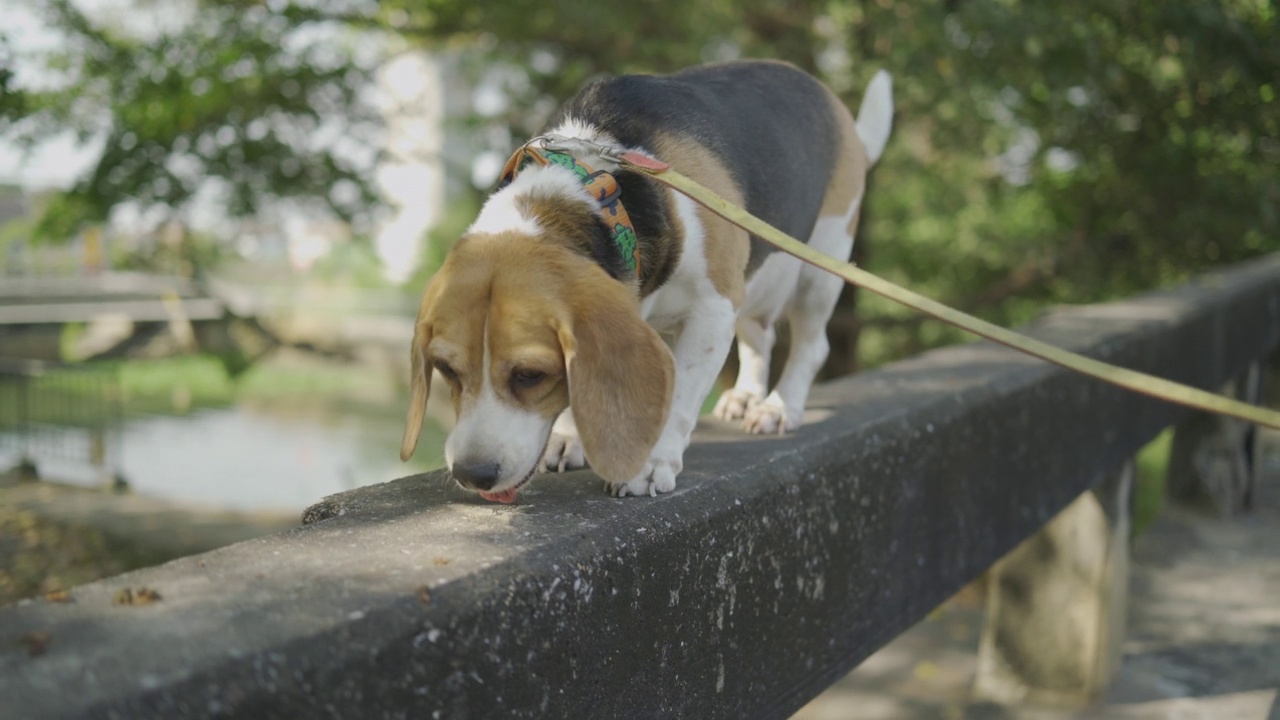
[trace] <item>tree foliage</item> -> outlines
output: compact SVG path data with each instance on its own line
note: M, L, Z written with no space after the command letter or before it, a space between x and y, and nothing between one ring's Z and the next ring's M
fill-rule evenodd
M594 73L668 70L732 55L785 58L827 79L854 109L871 74L882 66L894 73L897 121L889 152L876 171L859 238L860 259L874 270L1001 322L1023 321L1045 303L1092 301L1178 280L1217 263L1236 261L1276 248L1280 209L1280 105L1275 98L1280 70L1280 22L1271 1L1215 0L1190 4L1132 0L1086 0L1069 4L804 0L718 0L707 3L652 1L595 6L529 1L502 3L404 3L382 7L408 33L425 40L484 45L486 59L530 68L536 55L549 53L558 60L552 73L532 73L518 85L525 95L501 121L527 135L541 120L542 97L563 97ZM854 344L863 325L881 328L885 354L895 355L954 338L954 332L872 299L859 320L849 311L835 323L836 347ZM847 355L834 361L844 370L852 363Z
M287 5L275 10L261 3L202 0L191 6L191 17L171 28L140 28L106 18L90 19L72 0L43 0L38 7L44 19L67 39L63 50L44 59L51 89L23 94L25 107L9 125L7 134L29 144L71 129L85 142L97 137L104 151L92 170L46 208L38 230L51 238L66 238L85 223L104 221L114 207L125 202L180 211L202 190L217 193L231 216L251 216L267 202L284 198L320 203L344 218L359 218L376 200L365 178L376 148L372 112L358 101L359 90L368 83L372 61L358 57L343 26L311 9Z
M1147 0L1082 0L1073 3L871 0L642 0L623 3L588 3L566 0L389 0L376 4L309 2L199 2L191 26L157 42L138 42L87 24L65 0L46 0L51 19L76 40L67 60L76 81L60 93L8 94L21 126L109 128L103 163L60 201L62 218L100 217L125 198L180 205L195 175L220 176L230 190L232 213L250 212L262 196L323 197L341 213L355 213L367 200L368 179L327 150L300 146L289 127L316 132L323 112L355 117L357 89L368 73L346 49L323 61L293 49L303 27L340 27L454 55L473 81L499 82L511 98L503 111L473 120L474 136L502 151L531 132L583 81L598 73L663 72L703 61L738 56L788 59L825 79L855 109L870 74L882 67L894 73L897 120L889 151L876 170L859 240L860 260L874 271L1001 322L1021 321L1046 303L1089 301L1174 281L1207 267L1275 250L1280 213L1280 23L1272 0L1205 0L1192 4ZM847 311L835 321L837 359L864 326L879 328L876 353L897 354L952 338L950 331L870 300L857 317ZM339 203L331 190L340 179L362 190ZM179 158L197 158L189 173Z

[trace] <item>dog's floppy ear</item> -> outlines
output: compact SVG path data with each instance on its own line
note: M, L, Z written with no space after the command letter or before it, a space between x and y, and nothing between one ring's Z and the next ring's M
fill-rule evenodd
M402 461L406 461L412 456L418 441L430 392L432 369L426 362L426 349L433 337L432 311L443 290L443 276L447 268L442 268L428 285L423 294L415 322L411 353L411 392L400 456Z
M402 461L406 461L412 456L418 442L431 385L431 369L426 363L424 350L431 337L431 327L420 322L415 324L415 330L411 352L411 392L400 456Z
M670 351L657 332L642 319L628 288L601 273L590 281L591 288L573 288L571 318L557 327L566 365L570 404L589 465L604 479L616 483L631 480L641 472L664 427L670 406L674 379L674 362Z

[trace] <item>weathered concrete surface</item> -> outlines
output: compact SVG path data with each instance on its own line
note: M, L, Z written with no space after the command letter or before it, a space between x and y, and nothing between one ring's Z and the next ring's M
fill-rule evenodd
M1128 631L1120 673L1098 706L1074 711L1007 707L973 701L972 693L982 616L982 592L977 583L881 650L797 713L792 720L902 720L957 718L979 720L1280 720L1280 541L1280 435L1267 432L1259 495L1252 511L1226 520L1170 505L1133 546Z
M413 477L332 497L310 512L307 526L76 589L71 603L34 602L0 611L0 639L47 632L47 651L34 659L8 641L0 647L0 717L185 717L227 714L245 717L783 717L933 608L1181 415L1176 410L985 345L944 350L820 389L808 428L790 438L745 440L735 431L709 428L688 455L678 491L655 499L611 500L587 472L539 480L515 506L493 506L455 490L439 475ZM1035 327L1036 336L1202 386L1215 386L1273 347L1280 336L1280 260L1270 259L1171 293L1053 316ZM114 606L111 596L123 586L157 588L164 600L149 606Z

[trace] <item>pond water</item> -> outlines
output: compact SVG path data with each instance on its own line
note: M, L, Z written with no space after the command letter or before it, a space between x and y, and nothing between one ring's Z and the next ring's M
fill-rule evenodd
M324 410L244 405L218 409L201 409L184 416L145 416L125 421L120 448L122 473L135 493L226 509L298 512L327 495L443 466L444 429L426 422L418 449L410 463L401 463L398 455L404 415L390 410L341 408ZM87 485L101 485L101 478L86 463L37 458L42 476L59 481ZM15 458L0 458L0 466L9 466Z

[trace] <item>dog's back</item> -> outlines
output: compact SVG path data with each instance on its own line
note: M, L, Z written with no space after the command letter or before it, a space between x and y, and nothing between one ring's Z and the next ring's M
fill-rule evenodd
M554 129L571 120L596 126L623 145L654 151L658 135L677 135L693 140L715 155L731 174L750 212L796 238L809 238L838 159L832 149L841 147L840 126L848 112L820 82L792 65L774 61L737 61L703 66L664 76L632 75L594 81L562 108L547 126ZM753 270L768 252L767 247L753 241L751 264ZM679 166L679 157L669 160Z

